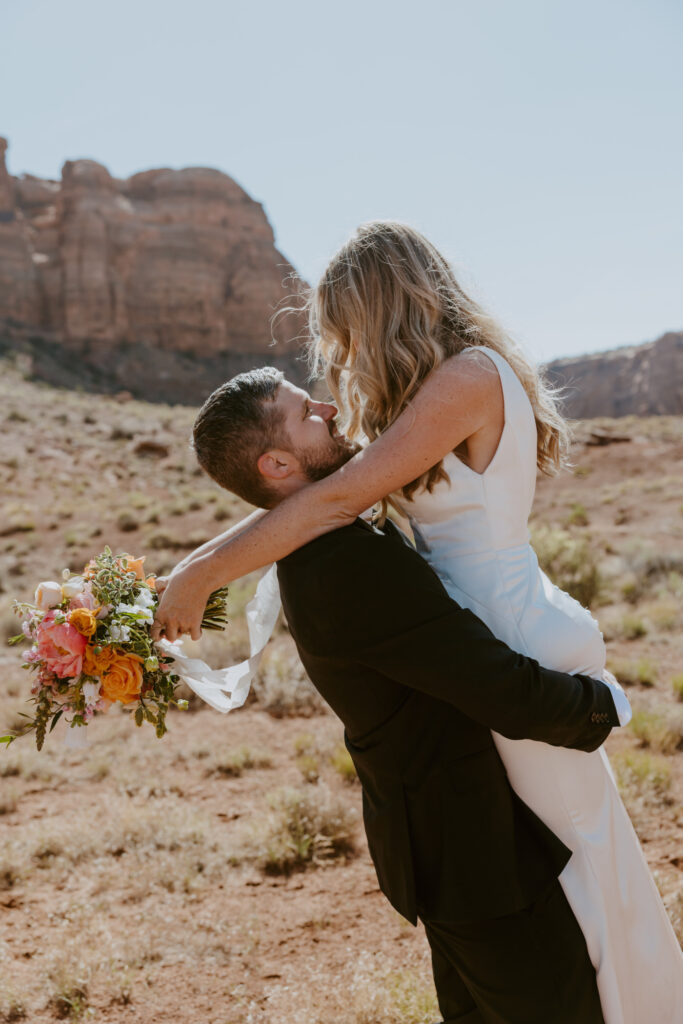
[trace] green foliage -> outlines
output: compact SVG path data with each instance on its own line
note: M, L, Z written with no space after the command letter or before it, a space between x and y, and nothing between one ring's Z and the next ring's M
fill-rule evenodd
M205 770L205 775L220 775L226 777L240 777L245 770L260 768L268 768L272 766L272 758L266 751L256 750L245 745L233 751L218 755Z
M353 853L356 824L356 811L334 796L320 783L302 790L283 788L270 795L271 816L260 839L257 859L266 873L285 874L328 860L344 859Z
M644 751L629 751L620 753L612 757L612 762L620 789L624 791L636 791L639 796L660 801L666 800L670 791L672 782L672 766L666 758L656 756Z
M630 640L634 640L646 635L648 631L647 625L642 618L634 614L625 614L617 626L618 634L625 639Z
M678 700L683 702L683 674L678 674L673 676L671 683L673 691Z
M637 661L617 660L610 663L611 670L623 686L638 685L648 687L655 686L657 679L657 668L649 658L642 658Z
M345 782L352 783L357 781L357 774L354 762L344 743L339 743L334 749L330 758L330 763L333 769L342 777Z
M567 520L567 525L572 526L584 526L588 525L588 517L586 509L584 505L580 503L574 503L571 507Z
M671 712L661 711L639 710L634 712L630 724L631 730L640 741L643 746L663 754L672 754L683 745L683 716Z
M532 529L532 544L536 552L541 567L555 584L568 593L583 605L589 607L594 603L600 593L601 579L595 555L585 538L572 535L566 531L552 527L540 525Z

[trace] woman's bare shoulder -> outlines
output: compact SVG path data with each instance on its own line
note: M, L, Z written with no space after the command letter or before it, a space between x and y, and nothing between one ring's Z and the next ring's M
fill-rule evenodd
M480 397L495 396L501 392L500 379L496 365L481 348L471 348L448 357L431 375L431 381L436 389L445 391L460 390L464 386L470 393L473 389Z

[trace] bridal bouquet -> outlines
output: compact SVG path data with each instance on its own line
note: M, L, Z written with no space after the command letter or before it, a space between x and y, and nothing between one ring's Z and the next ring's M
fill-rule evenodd
M165 722L169 706L187 707L187 702L174 698L180 680L170 645L151 641L150 629L158 602L154 577L144 575L143 559L124 554L114 556L108 547L88 563L79 575L64 569L62 582L43 582L38 586L33 603L15 602L15 610L22 619L22 632L8 641L12 644L30 641L31 645L24 655L24 667L36 673L30 699L36 709L22 732L0 737L6 745L18 737L34 730L38 750L62 716L71 727L85 727L94 716L107 711L115 702L127 706L137 726L149 721L160 738L167 731ZM211 594L202 623L202 629L225 629L227 587Z

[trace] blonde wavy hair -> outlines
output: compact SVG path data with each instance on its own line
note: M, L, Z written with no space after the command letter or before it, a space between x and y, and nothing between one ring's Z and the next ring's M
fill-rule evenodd
M310 330L309 355L313 374L323 376L335 401L347 416L346 432L352 439L372 441L388 428L408 405L428 375L448 358L472 346L488 347L503 356L521 380L532 406L537 428L537 464L540 470L551 476L565 463L569 445L569 429L557 406L557 394L519 348L490 316L462 290L446 260L424 236L409 226L389 221L376 221L362 225L331 260L308 300ZM406 501L421 487L431 491L440 480L448 479L441 461L401 490Z

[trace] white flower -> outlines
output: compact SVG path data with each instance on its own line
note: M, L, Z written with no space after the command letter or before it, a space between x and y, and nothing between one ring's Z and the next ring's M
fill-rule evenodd
M145 622L152 622L154 618L153 612L145 605L138 604L136 598L136 603L132 604L120 603L116 608L116 613L123 614L134 615L139 620Z
M109 636L111 640L119 642L127 642L130 638L130 627L114 623L109 625Z
M135 596L135 602L136 606L142 609L148 609L154 607L156 600L155 594L150 590L146 588L141 588L139 593Z
M35 602L41 609L46 610L52 609L63 602L62 586L58 583L54 581L44 581L39 584L35 592Z
M65 599L70 599L76 596L82 592L84 588L84 579L79 576L72 576L62 584L62 589L63 595Z
M130 614L134 615L138 613L138 608L133 604L120 603L116 606L115 611L119 614Z
M100 697L100 683L87 682L82 685L82 693L87 707L95 705L98 701Z

